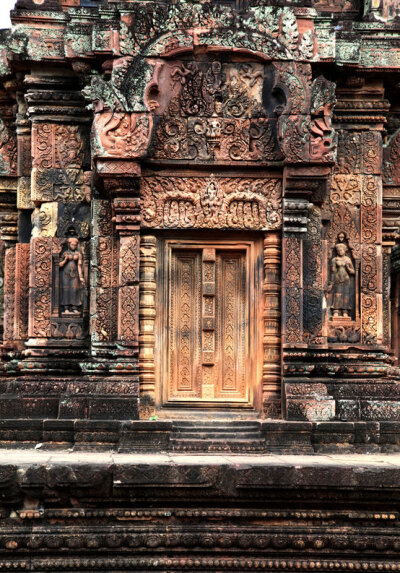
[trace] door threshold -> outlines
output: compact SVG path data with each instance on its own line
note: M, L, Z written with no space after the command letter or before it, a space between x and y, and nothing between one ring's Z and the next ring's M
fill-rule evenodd
M194 408L190 409L176 408L163 408L157 411L158 418L160 421L165 420L172 420L177 421L181 420L220 421L251 420L257 420L261 419L261 413L258 411L248 409L240 411L237 409L222 409L214 408L204 409Z

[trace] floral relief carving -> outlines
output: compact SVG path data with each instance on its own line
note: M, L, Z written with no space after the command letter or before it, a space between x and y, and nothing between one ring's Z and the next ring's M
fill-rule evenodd
M331 203L339 203L356 205L360 204L361 198L361 176L357 175L335 174L332 179L331 188Z
M132 237L125 239L121 245L120 252L120 284L125 286L139 281L139 254L140 244L138 235L136 234Z
M32 130L33 167L63 169L61 168L78 169L82 168L84 147L82 134L79 126L59 124L41 123L34 123Z
M29 333L31 337L50 337L51 333L50 326L51 307L52 271L52 238L37 238L32 240L31 259L31 264L32 272L30 275L30 310Z
M55 169L57 168L46 169L41 167L32 169L32 200L44 202L47 201L83 201L85 197L84 180L83 171L78 169Z

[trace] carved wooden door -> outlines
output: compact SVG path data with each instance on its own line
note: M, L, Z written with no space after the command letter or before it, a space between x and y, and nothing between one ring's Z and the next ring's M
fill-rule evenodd
M165 295L166 309L166 346L164 386L164 404L189 403L201 405L205 403L236 405L249 405L252 398L252 388L249 382L250 356L250 321L252 314L249 294L254 293L252 274L250 270L251 243L196 244L170 241L168 245L166 261L167 287Z

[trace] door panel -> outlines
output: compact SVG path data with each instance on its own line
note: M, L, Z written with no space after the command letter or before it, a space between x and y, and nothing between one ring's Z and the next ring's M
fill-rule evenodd
M246 283L245 253L241 252L223 253L218 256L218 291L219 295L216 299L218 307L218 317L219 331L218 335L219 361L217 376L217 393L218 397L227 399L244 398L246 393L245 383L247 330Z
M169 393L171 397L183 397L187 399L199 397L200 386L197 374L199 364L200 346L200 336L198 325L200 318L201 294L198 288L198 283L201 264L201 252L176 250L171 258L169 288L170 297L168 330L169 334Z
M164 362L167 371L164 378L167 382L163 395L166 404L188 403L193 405L206 403L248 405L251 398L251 388L249 383L250 361L250 292L254 291L252 283L255 274L250 272L250 244L239 245L234 243L187 245L171 241L166 250L166 294L167 308L164 313L166 326L165 337L167 352Z

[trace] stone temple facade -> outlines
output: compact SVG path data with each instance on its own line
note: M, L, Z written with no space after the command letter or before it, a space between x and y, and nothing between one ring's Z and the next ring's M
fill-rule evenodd
M400 8L398 0L18 0L12 14L12 29L0 31L0 312L2 316L0 378L0 571L203 572L292 571L400 571L400 193Z

